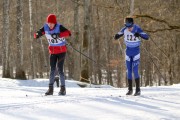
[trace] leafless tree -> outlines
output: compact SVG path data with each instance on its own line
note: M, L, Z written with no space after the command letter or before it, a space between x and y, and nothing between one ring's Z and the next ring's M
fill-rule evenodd
M17 52L16 67L16 77L14 78L19 79L26 79L25 72L23 66L23 37L22 39L23 35L23 1L21 0L17 0L17 39L16 37L17 43Z
M3 0L3 27L2 42L2 49L3 47L2 52L2 56L3 70L2 77L4 77L9 78L10 76L10 68L9 63L10 65L9 57L10 53L9 55L9 47L10 49L9 42L9 0Z

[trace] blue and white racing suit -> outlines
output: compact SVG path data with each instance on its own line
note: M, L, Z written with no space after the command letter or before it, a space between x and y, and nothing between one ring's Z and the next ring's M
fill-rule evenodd
M140 46L141 42L139 38L134 36L135 33L139 33L139 36L144 39L146 40L150 37L145 33L143 31L138 25L134 24L133 27L132 31L129 31L127 27L122 28L118 34L120 35L124 35L124 42L126 46L126 54L125 58L126 60L127 74L128 80L132 80L132 72L134 73L134 77L135 79L139 78L138 68L140 61Z

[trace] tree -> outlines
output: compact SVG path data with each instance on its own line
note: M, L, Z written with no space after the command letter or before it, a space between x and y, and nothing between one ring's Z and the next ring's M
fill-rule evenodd
M31 49L30 58L31 61L30 62L31 74L33 80L35 77L34 63L34 59L33 48L33 37L32 39L33 33L33 29L32 16L32 2L33 1L29 0L29 13L30 19L29 17L30 27L30 48L31 46L30 51Z
M17 0L17 39L16 37L17 43L17 51L16 66L16 77L14 78L19 79L26 79L25 72L23 66L23 37L22 39L23 35L23 1L21 0Z
M80 30L79 32L79 3L78 5L79 0L75 0L77 1L74 3L74 30L75 36L73 41L71 42L73 42L73 46L75 46L75 48L80 49L81 44L80 46L79 42L80 44L79 40L80 42L79 38L80 40L79 34ZM76 52L74 52L73 55L73 70L74 68L73 73L73 79L77 80L81 79L79 78L80 76L79 77L80 71L80 54Z
M2 42L2 49L3 47L2 52L2 56L3 70L2 77L9 78L10 78L10 73L9 58L9 54L10 56L9 51L10 48L9 43L9 0L3 0L3 27Z
M84 27L83 38L82 47L82 51L84 54L88 54L88 45L90 38L90 12L91 12L90 8L91 0L84 0ZM84 57L82 57L81 60L81 79L79 80L87 82L89 78L89 68L88 59Z

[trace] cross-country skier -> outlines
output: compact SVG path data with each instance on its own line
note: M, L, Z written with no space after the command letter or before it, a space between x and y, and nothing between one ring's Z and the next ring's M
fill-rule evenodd
M65 57L67 51L65 37L67 37L71 36L71 32L62 25L58 23L57 24L56 16L53 14L49 14L46 20L46 22L43 27L38 30L34 35L34 39L35 37L36 39L44 35L45 35L49 43L50 62L50 73L49 84L49 88L45 94L46 95L53 95L54 87L53 88L55 74L56 66L57 63L58 70L60 77L61 85L60 90L58 94L60 95L64 95L66 94L65 81L64 75L63 68Z
M126 57L125 55L126 63L127 72L128 84L128 93L127 91L126 95L131 95L133 94L132 81L133 77L132 76L132 72L134 73L134 77L136 85L136 90L134 95L136 96L141 94L140 87L140 77L138 72L138 68L140 61L140 37L146 40L148 40L149 36L145 33L143 31L138 25L134 24L134 21L132 17L126 17L124 21L125 21L125 27L120 30L115 36L114 39L116 40L123 36L124 34L124 42L126 46Z

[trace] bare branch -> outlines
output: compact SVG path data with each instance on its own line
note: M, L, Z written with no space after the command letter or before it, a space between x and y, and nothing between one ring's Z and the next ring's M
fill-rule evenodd
M167 28L153 30L149 30L145 29L144 31L152 33L155 33L156 32L170 30L168 31L173 30L177 30L175 31L180 32L180 26L176 26L172 25L165 20L156 18L149 15L134 15L135 18L144 18L142 17L147 18L148 18L155 21L159 22L164 23L169 27Z

